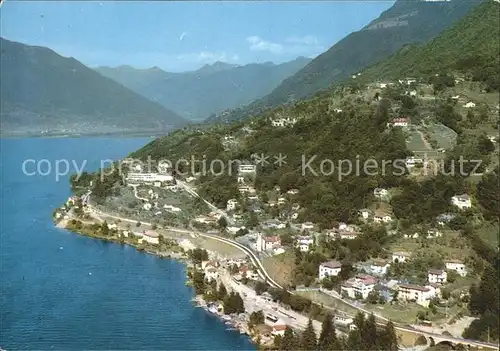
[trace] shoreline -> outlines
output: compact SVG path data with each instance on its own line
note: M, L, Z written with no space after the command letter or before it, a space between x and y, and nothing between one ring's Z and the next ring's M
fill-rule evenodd
M127 245L134 248L139 252L151 255L156 256L162 259L170 259L178 262L184 264L186 270L185 285L192 288L191 280L188 276L188 269L191 262L185 253L156 251L151 247L143 247L138 244L129 241L114 237L109 237L97 234L91 234L84 231L68 226L70 220L64 219L59 221L53 220L55 227L66 230L77 235L122 245ZM250 330L246 321L233 320L231 316L222 313L211 311L208 306L212 303L207 303L204 299L202 295L193 294L190 300L194 308L202 308L207 313L217 318L218 321L226 326L226 330L237 332L241 335L247 335L249 342L256 346L259 338L258 334L253 335ZM198 248L199 247L192 243L190 244ZM194 293L194 289L190 290Z

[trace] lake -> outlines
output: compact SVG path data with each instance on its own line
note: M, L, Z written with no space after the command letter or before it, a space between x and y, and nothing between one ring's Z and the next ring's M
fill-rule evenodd
M1 139L1 249L0 346L8 350L22 349L87 350L121 349L170 350L255 350L248 338L226 328L222 322L191 304L192 290L185 286L185 268L183 264L138 252L134 248L83 237L54 227L51 218L52 211L63 203L70 194L68 174L57 180L53 171L58 160L74 161L79 166L87 159L86 170L97 170L101 159L119 159L150 141L150 138L95 138Z

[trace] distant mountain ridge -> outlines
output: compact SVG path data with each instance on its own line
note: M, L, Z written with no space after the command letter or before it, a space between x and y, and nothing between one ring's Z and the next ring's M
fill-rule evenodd
M213 114L218 114L225 110L234 108L244 105L269 93L285 79L295 73L312 60L304 57L300 57L292 61L279 64L270 63L239 65L217 62L210 65L206 65L195 71L180 73L174 73L166 72L158 68L146 69L137 69L127 66L122 66L114 68L106 67L101 67L94 69L99 73L172 110L186 118L196 120L202 120Z
M124 87L112 80L102 76L73 58L65 58L48 48L37 46L31 46L1 38L1 91L0 98L1 108L2 134L14 134L65 133L69 134L92 133L110 133L118 131L130 132L147 131L165 132L186 123L182 117Z
M320 90L325 89L332 84L338 82L370 65L387 58L405 45L423 43L434 37L483 1L455 0L443 2L415 0L397 0L392 7L384 12L376 19L359 31L349 34L292 76L286 79L274 90L268 95L248 105L225 114L222 118L210 118L207 122L220 122L236 120L261 113L265 109L310 97Z

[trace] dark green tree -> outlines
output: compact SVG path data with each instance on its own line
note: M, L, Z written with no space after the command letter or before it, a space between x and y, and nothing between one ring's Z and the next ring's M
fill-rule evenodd
M324 318L322 325L322 329L318 341L318 349L322 351L341 350L340 344L337 337L335 327L333 323L332 317L330 313L327 313Z
M279 350L288 351L294 351L298 349L299 347L299 341L298 339L291 328L287 326L283 337L280 342L280 345Z
M219 286L219 288L217 294L217 298L220 300L224 300L227 294L227 291L224 284L221 282Z
M308 324L306 328L301 335L300 340L300 349L303 350L315 350L317 346L317 341L316 336L313 325L311 319L309 319Z

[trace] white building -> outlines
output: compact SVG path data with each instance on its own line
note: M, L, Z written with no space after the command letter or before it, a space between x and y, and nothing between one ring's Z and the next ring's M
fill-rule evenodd
M235 199L231 199L227 201L226 207L226 211L230 211L235 210L238 204L238 201Z
M262 233L258 233L257 235L256 244L256 249L258 252L262 252L266 251L271 250L280 246L281 246L281 241L279 236L271 236L265 237Z
M433 238L442 237L442 232L434 228L432 228L427 231L427 238Z
M387 274L387 271L390 266L391 265L387 262L383 260L373 260L373 261L370 265L370 272L375 275L379 275L382 276Z
M255 194L256 192L255 188L253 186L247 185L243 185L238 187L238 191L242 194L248 193L249 194Z
M436 290L431 288L417 285L409 284L401 284L398 288L398 300L405 301L414 302L424 307L428 307L431 299L435 297Z
M277 201L277 204L280 205L284 205L286 202L286 198L284 197L279 197Z
M182 210L181 208L171 205L166 204L162 207L165 209L171 212L181 212Z
M314 223L310 222L305 222L301 224L301 230L312 230L314 227Z
M464 105L462 106L466 108L471 108L476 107L476 104L473 102L468 102Z
M152 206L151 203L146 203L143 205L143 209L148 211L151 210Z
M441 284L446 283L447 279L447 272L443 270L436 269L432 269L428 271L428 282L430 283L434 283Z
M333 260L331 261L325 262L320 264L319 269L319 280L322 280L327 277L332 276L338 276L341 270L341 266L342 266L340 262Z
M353 240L357 238L359 235L359 233L358 232L346 231L341 231L343 232L338 232L336 236L340 238L341 239L349 240Z
M141 237L139 240L140 243L144 242L143 241L147 242L151 244L159 244L159 235L155 232L148 230L144 230Z
M463 209L470 208L472 207L471 200L470 196L466 194L461 194L463 195L456 195L451 198L451 201L453 205L458 207L463 210Z
M126 178L128 182L139 183L143 183L166 182L172 182L174 179L174 177L170 175L155 173L141 173L129 172Z
M407 168L411 168L416 166L417 165L424 165L424 163L423 159L419 158L412 157L408 157L407 159L406 157L406 161L405 163Z
M361 209L359 212L362 218L364 219L368 219L371 214L371 210L367 209Z
M403 118L404 117L400 118L395 118L388 124L396 127L402 127L404 128L409 126L410 122L408 118Z
M171 163L167 161L161 161L160 163L159 161L157 168L158 168L158 172L162 173L166 173L169 172L172 167Z
M375 197L380 199L388 197L389 193L387 189L381 188L375 188L373 192Z
M403 263L407 261L410 257L411 256L409 253L405 252L393 252L392 255L392 262L394 263L398 262L399 263Z
M297 120L294 118L286 117L288 118L281 118L272 120L271 123L273 127L284 127L293 126L296 122Z
M299 190L297 189L291 189L287 191L287 194L291 195L295 195L299 193Z
M445 266L447 270L452 270L457 272L460 276L465 277L467 274L467 269L465 265L462 261L456 260L448 260L445 262Z
M311 236L298 236L296 240L296 247L297 247L303 252L307 252L311 249L310 248L314 243L314 238Z
M205 278L208 281L214 280L217 280L218 276L218 271L215 267L211 266L209 266L204 269Z
M346 295L352 299L360 298L365 299L367 298L369 293L374 289L376 283L376 279L370 275L362 274L357 274L355 278L352 278L342 283L341 288L341 293Z
M251 174L256 172L256 165L252 164L240 164L238 167L238 173L241 174Z

